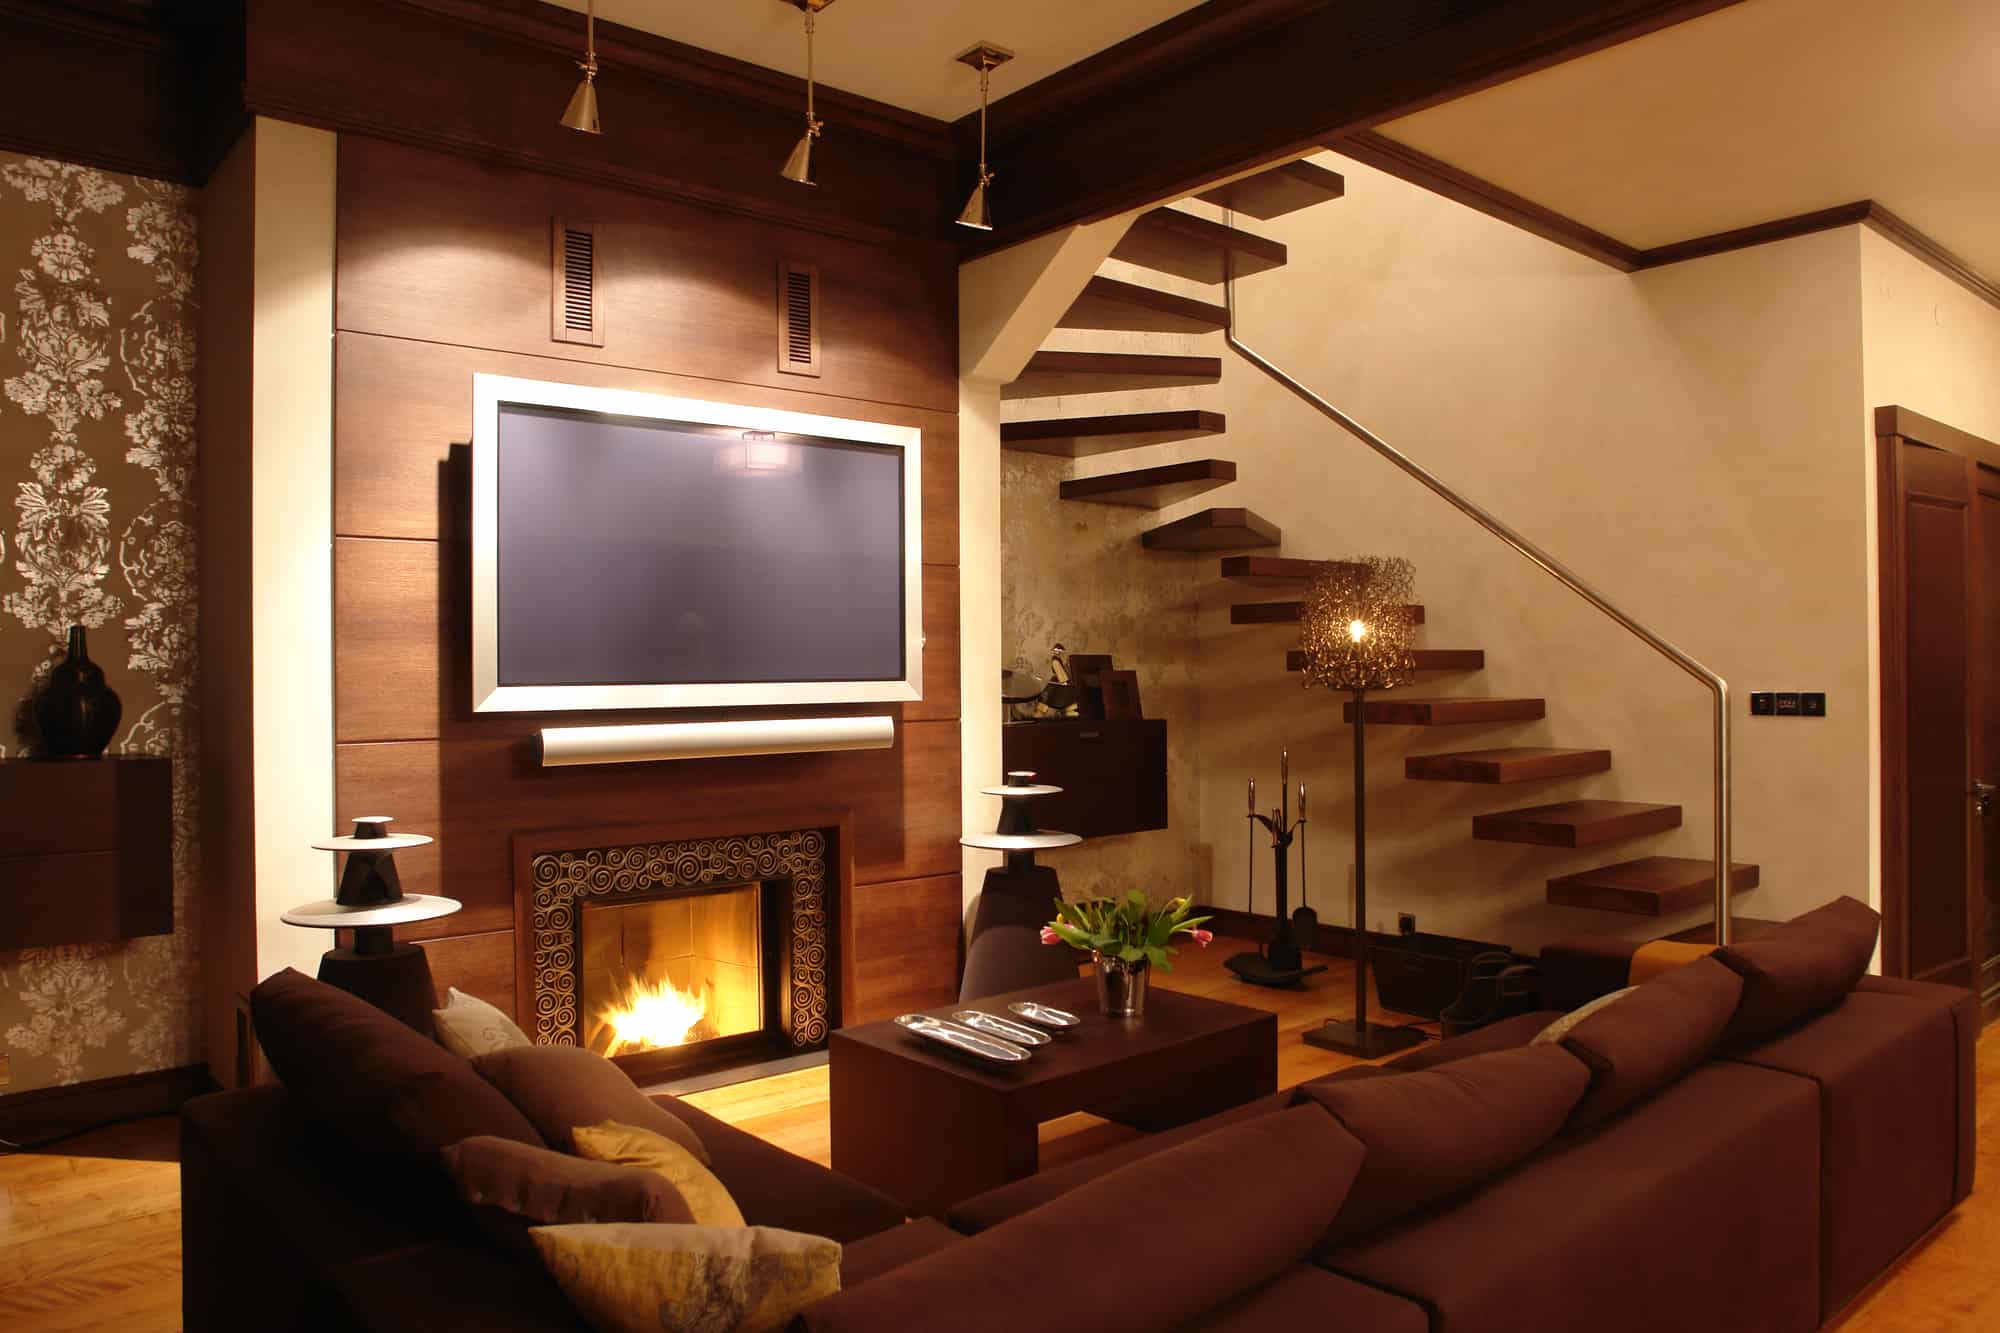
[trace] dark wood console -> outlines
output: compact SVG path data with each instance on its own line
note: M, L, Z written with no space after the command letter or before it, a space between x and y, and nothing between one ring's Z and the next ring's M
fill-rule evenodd
M172 884L172 763L168 758L135 756L89 760L0 760L0 950L91 942L171 933L174 927Z
M1063 787L1063 793L1038 802L1034 813L1040 826L1089 838L1168 828L1167 781L1167 722L1163 719L1114 720L1081 720L1011 723L1003 727L1003 760L1006 770L1034 770L1044 782Z

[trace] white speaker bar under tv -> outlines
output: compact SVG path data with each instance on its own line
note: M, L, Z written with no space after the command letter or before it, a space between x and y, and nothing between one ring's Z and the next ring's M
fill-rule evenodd
M590 727L545 728L540 731L541 763L546 767L887 748L895 744L894 718L882 716L785 718L736 721Z

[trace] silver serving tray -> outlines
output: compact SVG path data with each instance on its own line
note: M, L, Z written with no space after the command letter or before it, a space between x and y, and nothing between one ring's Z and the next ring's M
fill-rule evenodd
M1010 1065L1025 1062L1031 1057L1029 1051L1012 1043L921 1014L903 1014L894 1021L908 1031L935 1043L993 1064Z
M1081 1021L1076 1015L1060 1009L1030 1001L1009 1003L1008 1009L1017 1016L1041 1027L1057 1030L1069 1029L1079 1026Z
M1023 1047L1033 1047L1050 1044L1052 1039L1047 1033L985 1012L968 1009L955 1012L951 1018L958 1024Z

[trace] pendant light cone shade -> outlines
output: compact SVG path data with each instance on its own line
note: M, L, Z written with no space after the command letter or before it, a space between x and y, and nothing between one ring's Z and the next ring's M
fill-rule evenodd
M594 0L586 6L586 47L583 59L576 63L584 75L559 121L563 126L584 133L601 134L601 129L594 80L599 69L594 44Z
M594 76L587 74L574 93L561 119L562 125L573 130L591 134L601 134L597 97L594 85Z
M987 121L991 71L1013 57L1013 52L982 41L962 53L955 59L976 69L980 76L980 151L976 185L955 220L957 224L972 229L988 231L993 229L989 200L989 188L995 177L987 163Z
M965 206L956 220L959 225L988 232L993 229L987 195L991 176L986 176L976 185Z
M811 176L811 162L813 143L816 133L809 129L798 141L782 168L780 173L783 178L803 185L816 185Z

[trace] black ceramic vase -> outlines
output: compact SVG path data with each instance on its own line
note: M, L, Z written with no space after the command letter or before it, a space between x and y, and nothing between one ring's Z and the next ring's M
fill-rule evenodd
M40 753L45 758L99 758L115 734L123 711L119 696L107 685L102 669L89 658L84 627L75 624L69 628L66 658L55 666L33 703L33 714L41 742Z

